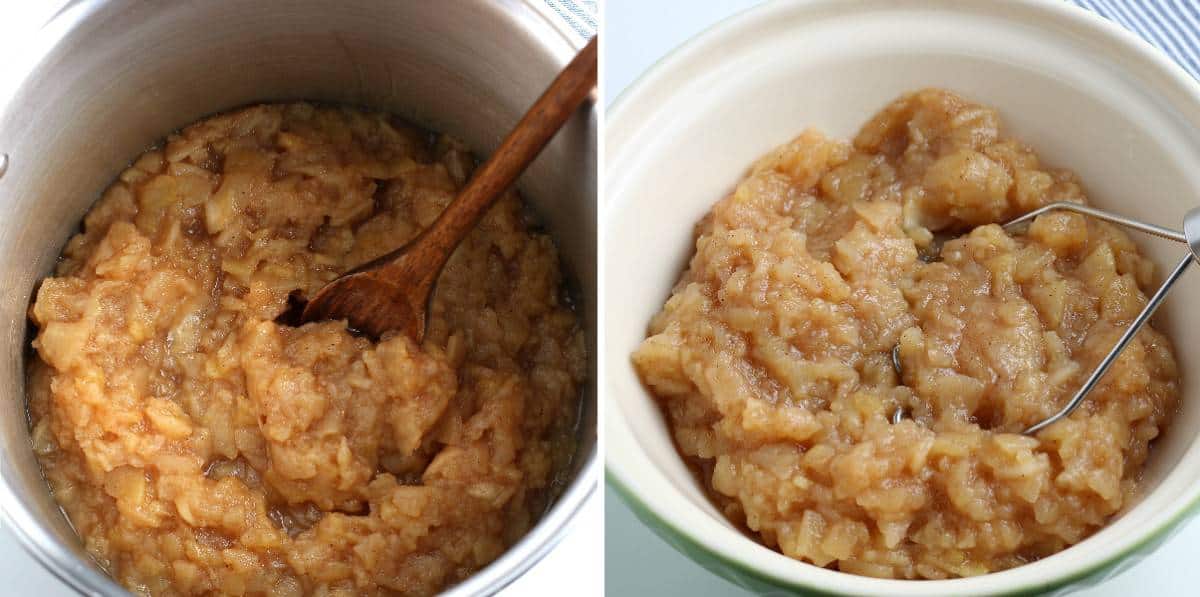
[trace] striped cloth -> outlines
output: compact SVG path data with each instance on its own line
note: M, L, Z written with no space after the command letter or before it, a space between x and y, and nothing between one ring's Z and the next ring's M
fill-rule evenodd
M591 37L597 30L597 0L544 0L545 4L585 40Z
M1129 29L1161 50L1177 62L1194 77L1200 78L1200 2L1196 0L1073 0L1076 4L1093 11Z
M1076 4L1112 20L1142 37L1171 57L1195 77L1200 78L1200 0L1071 0ZM597 30L597 0L543 0L545 4L584 39L591 37Z

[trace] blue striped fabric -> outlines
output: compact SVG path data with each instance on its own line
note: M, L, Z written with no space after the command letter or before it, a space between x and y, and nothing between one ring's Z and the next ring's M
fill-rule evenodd
M1073 0L1076 4L1093 11L1125 27L1148 41L1171 57L1194 77L1200 78L1200 4L1195 0Z
M597 0L543 0L550 8L584 39L590 38L597 30Z
M1195 77L1200 78L1200 0L1071 0L1076 4L1099 14L1129 29L1166 53ZM552 10L583 38L588 38L597 31L597 0L543 0Z

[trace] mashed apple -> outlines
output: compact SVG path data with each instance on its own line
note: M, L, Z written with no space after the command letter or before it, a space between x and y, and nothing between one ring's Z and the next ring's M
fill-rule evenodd
M548 236L531 232L518 196L511 192L494 207L450 259L433 295L426 337L422 345L392 334L377 343L349 334L344 322L321 322L294 328L276 323L293 293L308 296L342 272L398 247L434 220L469 174L473 160L458 144L414 129L383 114L299 104L257 106L200 121L136 160L104 194L66 248L54 276L43 281L30 314L38 328L30 380L34 446L53 492L95 560L136 595L346 595L429 594L463 579L499 556L528 530L547 506L574 451L573 434L586 353L578 319L564 299L557 253Z
M1120 510L1134 490L1151 441L1170 417L1179 389L1177 365L1167 338L1145 327L1074 415L1029 438L1020 432L1061 407L1145 303L1154 270L1121 230L1068 212L1042 215L1022 234L1010 235L996 224L1052 201L1087 201L1072 173L1044 168L1028 147L1001 135L997 112L936 89L904 95L870 120L849 145L809 131L759 160L742 182L699 223L691 262L632 359L642 378L662 403L680 451L693 462L724 512L788 556L846 572L883 577L932 579L975 575L1020 565L1080 542ZM944 244L938 260L928 259L936 232L963 235ZM891 350L898 344L903 378L893 368ZM892 424L897 408L909 415Z

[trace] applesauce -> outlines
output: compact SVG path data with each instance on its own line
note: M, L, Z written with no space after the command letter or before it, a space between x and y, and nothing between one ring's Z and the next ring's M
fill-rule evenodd
M579 319L566 300L557 252L548 235L536 233L518 195L509 191L451 256L433 294L425 340L419 345L402 336L385 335L378 343L349 333L344 322L320 322L294 328L276 322L292 295L309 296L341 273L398 247L434 221L469 175L474 162L459 142L431 135L384 114L298 103L251 107L197 122L137 159L103 195L65 249L54 275L42 282L32 309L37 357L29 372L33 444L52 490L95 561L136 595L428 595L461 580L498 557L532 527L559 490L575 448L574 430L585 367L585 346Z

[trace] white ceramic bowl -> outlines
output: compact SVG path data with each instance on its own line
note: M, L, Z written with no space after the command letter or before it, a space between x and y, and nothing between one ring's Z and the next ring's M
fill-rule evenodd
M1200 201L1200 84L1146 43L1100 17L1061 1L813 0L771 3L721 23L665 58L620 97L609 113L606 135L603 288L605 314L602 361L608 477L643 520L678 548L716 572L754 590L913 596L1064 592L1092 584L1129 567L1165 539L1192 510L1200 492L1200 385L1191 373L1200 362L1200 322L1186 305L1200 303L1200 275L1185 276L1156 319L1174 341L1184 374L1181 408L1168 430L1154 445L1139 499L1101 531L1074 547L1026 566L974 578L939 581L882 580L839 573L792 560L741 534L715 510L675 451L661 413L637 378L629 359L690 255L693 224L732 189L754 159L810 126L844 139L872 114L901 92L927 86L946 87L999 109L1010 133L1031 144L1047 164L1076 170L1097 205L1179 229L1184 213ZM1143 249L1164 269L1185 253L1183 246L1137 236Z

